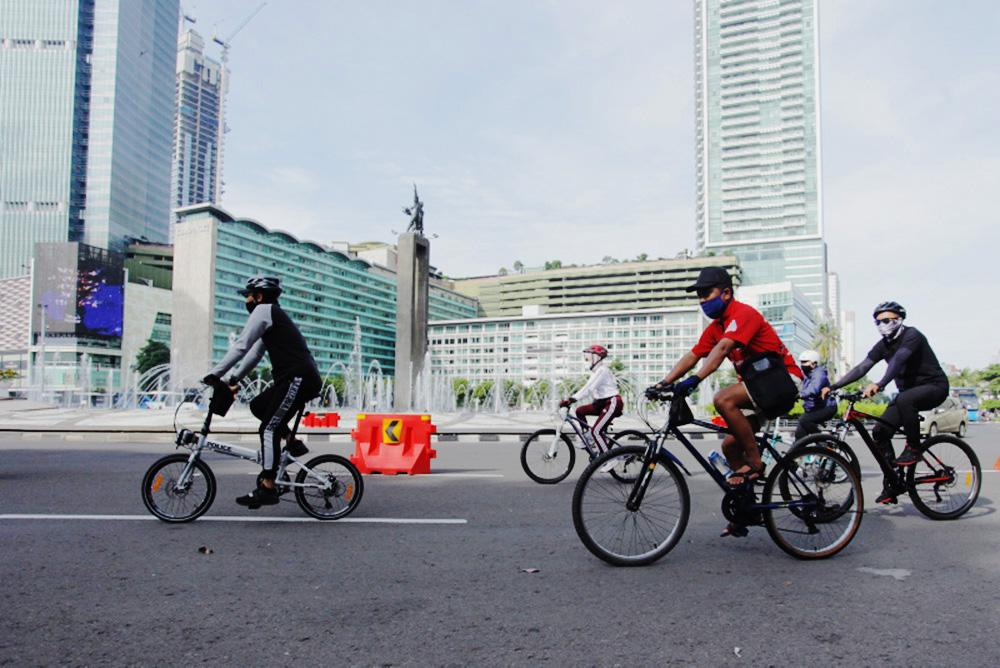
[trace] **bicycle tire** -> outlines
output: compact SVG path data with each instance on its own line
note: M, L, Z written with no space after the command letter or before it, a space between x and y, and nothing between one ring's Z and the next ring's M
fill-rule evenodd
M324 464L335 464L345 471L339 474L329 471L324 472L333 484L330 491L295 486L295 499L304 512L313 517L324 521L341 519L354 511L360 502L364 491L364 484L362 476L355 466L346 458L339 455L326 454L318 456L308 461L297 473L295 483L304 484L310 476L309 469L314 471ZM325 512L317 509L310 500L323 503ZM344 502L334 510L331 503L331 498Z
M916 465L907 467L906 476L907 491L915 507L928 518L936 520L948 520L955 519L966 513L976 502L981 489L982 476L980 463L972 448L960 438L946 434L940 434L924 441L919 448L920 460ZM936 464L933 459L940 461L941 451L932 452L933 458L925 454L932 448L936 448L945 443L955 446L968 460L970 468L953 471L950 487L960 485L967 490L964 501L960 502L958 506L946 511L933 507L921 496L920 491L924 487L918 487L918 477L927 474L931 464ZM938 497L938 486L934 485L935 497Z
M581 475L575 487L572 503L572 518L577 535L590 552L607 563L618 566L639 566L651 563L662 557L675 547L684 533L690 513L690 497L685 480L673 462L664 453L656 453L652 462L642 470L650 476L644 499L637 511L629 511L625 505L633 489L633 485L623 485L616 481L610 485L606 484L613 477L604 475L601 469L616 457L643 456L648 448L639 445L612 449L596 458ZM649 519L649 513L665 502L677 505L673 522ZM608 514L621 515L620 528L614 525L608 535L599 524L611 524L617 520ZM625 553L624 544L615 546L614 536L621 536L620 544L629 540L634 547L634 553ZM632 530L631 539L624 536L630 525ZM640 512L645 506L647 514ZM650 536L646 531L658 534Z
M832 433L825 432L814 434L810 434L794 442L789 450L790 454L795 448L819 445L826 447L832 447L850 463L856 474L860 477L861 473L860 463L856 454L849 444L844 441L837 439Z
M764 524L772 540L786 553L803 560L813 560L831 557L845 548L856 535L863 517L863 494L859 477L844 457L826 448L811 446L786 455L772 471L765 483L762 498ZM844 483L808 481L797 472L804 465L799 461L806 457L830 459L844 472ZM811 546L800 546L792 543L793 536L818 537ZM850 496L854 499L852 506L844 510L842 497ZM782 477L789 478L783 492L779 482ZM784 522L782 510L787 510L791 522ZM835 492L832 503L826 497L831 490ZM831 538L823 539L824 534ZM828 541L821 544L819 540Z
M555 439L557 434L555 429L541 429L529 435L522 447L520 455L521 465L528 477L540 484L555 484L566 478L572 470L575 464L576 452L568 436L564 433L558 434L559 438L554 455L547 454L552 441L546 441L542 437L549 436ZM558 460L561 454L566 463L565 469ZM548 471L541 470L543 466L550 466ZM534 462L534 468L529 462Z
M170 509L179 505L189 494L190 490L178 492L175 485L176 479L173 475L163 473L164 468L177 463L174 472L178 477L186 466L190 455L178 453L165 456L153 463L145 473L142 481L141 494L143 502L148 511L162 521L170 523L183 523L193 521L202 515L212 506L217 490L217 484L213 473L208 465L199 458L194 461L196 473L201 475L205 485L204 497L196 503L193 511L183 514L178 514ZM165 497L165 502L159 502L159 497ZM195 484L194 478L191 485Z
M608 435L607 439L612 447L644 447L650 442L646 435L637 430L623 430L623 431ZM637 456L627 461L620 467L616 467L610 471L611 475L621 482L626 484L634 482L642 468L641 457Z

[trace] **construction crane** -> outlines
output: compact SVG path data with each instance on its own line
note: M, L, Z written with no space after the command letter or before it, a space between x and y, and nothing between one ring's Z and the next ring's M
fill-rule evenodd
M216 146L215 183L215 199L217 203L221 202L223 191L222 169L224 152L225 134L229 130L225 122L225 104L228 91L228 56L231 42L264 7L267 3L262 1L236 28L226 39L221 39L213 33L212 40L220 46L222 51L221 61L219 111L218 118L218 140Z

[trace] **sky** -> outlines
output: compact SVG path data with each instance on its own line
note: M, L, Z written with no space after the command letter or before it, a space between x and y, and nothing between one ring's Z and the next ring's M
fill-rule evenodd
M317 242L390 240L407 225L413 182L420 189L433 264L450 277L490 274L519 261L530 268L556 258L567 264L597 263L604 257L671 257L695 245L695 181L693 3L689 0L491 0L409 1L272 0L232 39L223 204L227 211ZM1000 359L1000 309L995 302L1000 245L1000 130L996 121L1000 100L1000 4L987 0L821 0L819 7L823 205L830 269L840 274L843 308L856 311L859 359L878 338L869 314L876 303L892 298L908 308L908 322L925 333L942 362L977 368ZM204 36L228 37L260 3L253 0L183 0L183 8Z

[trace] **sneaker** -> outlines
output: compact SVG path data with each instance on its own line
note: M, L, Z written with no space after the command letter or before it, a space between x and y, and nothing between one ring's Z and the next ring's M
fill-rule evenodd
M236 502L251 509L258 509L263 505L276 505L280 502L279 494L276 489L259 487L245 495L237 498Z
M907 445L901 455L896 459L895 464L903 467L915 465L920 459L919 453L913 448Z
M308 453L308 449L302 440L296 438L286 444L285 450L288 454L294 457L301 457Z
M876 503L885 505L896 504L898 503L896 492L892 489L890 487L884 486L881 494L876 498Z

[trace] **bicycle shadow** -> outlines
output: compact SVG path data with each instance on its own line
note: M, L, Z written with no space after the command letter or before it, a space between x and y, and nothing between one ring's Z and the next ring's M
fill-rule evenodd
M886 505L867 508L865 512L867 516L891 518L892 517L914 517L927 518L908 501L908 497L901 497L900 503L896 505ZM944 520L950 522L963 521L988 516L996 513L996 508L991 498L980 495L972 508L960 517L953 520Z

